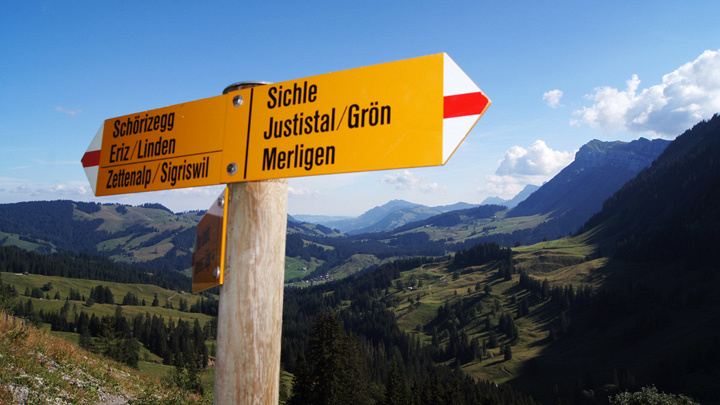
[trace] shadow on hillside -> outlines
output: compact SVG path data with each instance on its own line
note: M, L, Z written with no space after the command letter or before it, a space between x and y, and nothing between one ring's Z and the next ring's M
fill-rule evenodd
M567 310L557 303L548 303L528 316L536 324L547 325L547 333L552 326L557 332L557 338L552 341L548 338L539 339L528 347L543 346L538 355L522 365L517 377L508 382L514 388L530 393L543 403L554 403L559 398L577 403L607 403L608 397L625 390L635 391L644 386L655 385L662 391L688 395L708 403L720 398L720 335L720 296L716 293L720 288L719 270L714 265L701 269L687 263L630 263L611 259L606 267L613 270L605 275L604 281L595 291L593 297L584 302L572 301ZM565 329L561 326L559 316L564 311L568 323Z

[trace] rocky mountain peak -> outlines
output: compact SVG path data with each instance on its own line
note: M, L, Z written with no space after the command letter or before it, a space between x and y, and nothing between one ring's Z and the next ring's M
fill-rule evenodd
M593 140L582 146L576 154L574 164L586 168L594 168L606 166L627 168L631 171L637 172L646 167L666 148L670 141L661 139L649 140L645 138L641 138L630 142L617 141L611 142L606 142L598 140Z

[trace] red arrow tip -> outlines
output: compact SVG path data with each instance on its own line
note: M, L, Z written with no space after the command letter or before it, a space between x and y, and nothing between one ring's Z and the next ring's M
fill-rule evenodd
M95 166L98 166L100 161L100 150L95 150L97 151L89 151L85 153L81 160L81 162L84 168Z
M482 114L489 102L489 99L481 92L476 92L474 93L470 93L447 96L444 97L444 114L443 118L449 118Z

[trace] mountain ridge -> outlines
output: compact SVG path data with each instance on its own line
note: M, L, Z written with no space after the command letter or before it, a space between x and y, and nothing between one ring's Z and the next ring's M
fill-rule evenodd
M720 221L720 165L717 158L720 154L720 115L716 114L713 118L699 123L679 136L652 164L627 183L604 202L603 209L587 221L582 230L586 231L603 225L596 237L617 239L618 255L630 259L641 254L652 254L668 258L682 250L691 251L704 258L712 258L712 241L720 240L720 234L712 224Z
M403 200L396 199L388 202L380 206L376 206L357 217L345 218L338 220L328 220L314 216L316 223L332 228L337 229L347 234L354 235L372 232L382 232L389 231L413 221L420 221L428 218L432 216L452 211L461 210L476 207L479 205L460 202L449 205L431 207L421 204L414 203ZM301 218L304 216L295 216Z
M548 214L554 219L557 232L562 235L577 231L592 215L600 210L604 201L647 166L669 145L670 141L656 139L652 141L642 138L631 142L605 142L594 140L582 146L576 154L574 161L562 170L558 174L510 211L507 217L517 217Z
M720 363L720 345L716 344L716 332L720 326L720 298L711 292L720 288L720 272L715 251L720 239L720 116L716 114L712 119L700 122L676 138L653 162L606 199L601 210L590 218L575 236L516 249L515 264L521 268L519 287L541 296L548 286L553 286L550 300L557 300L554 308L556 319L548 325L548 338L543 348L509 384L534 390L549 400L555 396L547 387L550 383L580 403L592 403L621 387L656 386L663 390L696 397L703 403L716 403L720 393L720 379L715 371ZM548 376L566 374L564 383Z

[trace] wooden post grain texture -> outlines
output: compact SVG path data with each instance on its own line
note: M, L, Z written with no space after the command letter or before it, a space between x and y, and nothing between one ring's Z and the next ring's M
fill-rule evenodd
M214 404L277 404L279 400L279 387L281 340L288 185L287 179L228 184L227 239L224 280L220 291L214 395Z

